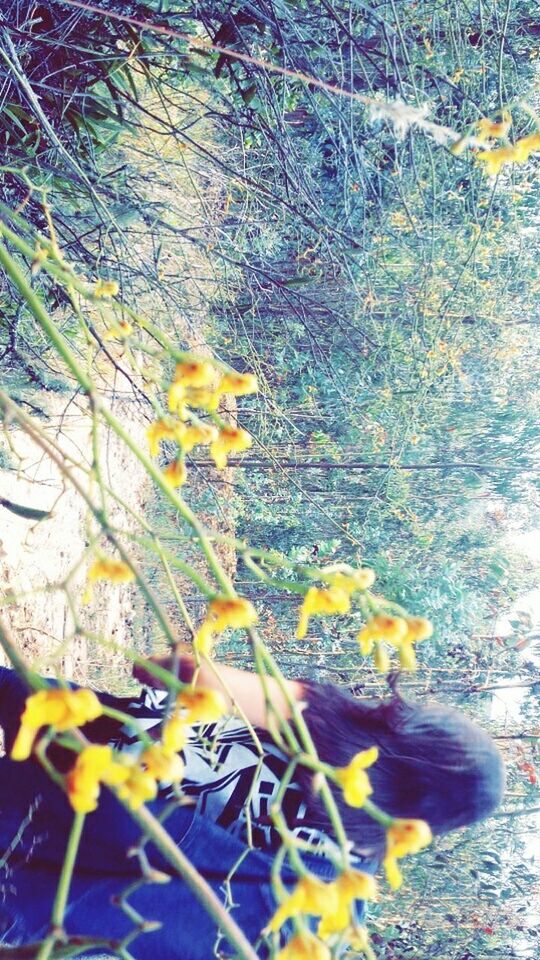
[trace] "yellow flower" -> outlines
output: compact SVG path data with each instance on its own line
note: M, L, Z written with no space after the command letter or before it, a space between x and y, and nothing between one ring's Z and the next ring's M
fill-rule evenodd
M499 139L507 136L511 127L512 121L510 116L505 110L502 120L497 122L492 121L487 118L483 118L477 122L478 136L479 139L484 140L491 138Z
M307 932L298 934L292 938L286 946L280 950L276 956L276 960L331 960L331 954L328 946L312 934Z
M221 428L217 437L210 443L210 454L214 461L218 469L224 469L227 465L227 458L230 453L237 453L242 452L248 449L252 446L252 438L246 431L241 428L228 425Z
M21 725L12 748L11 755L12 760L26 760L30 755L36 733L42 726L53 726L55 730L64 731L84 724L102 715L102 706L96 695L89 690L46 689L27 697L25 709L21 717Z
M196 388L192 387L186 388L185 401L188 406L199 408L209 411L214 411L218 409L220 396L217 390L207 387Z
M396 859L390 856L386 856L383 861L383 865L387 881L389 885L394 891L401 887L403 880L402 874Z
M195 647L204 655L210 655L215 635L221 633L229 627L234 629L248 627L254 625L258 618L257 613L250 601L240 597L218 597L210 602L207 616L197 632L194 642Z
M290 894L283 900L268 925L267 930L275 932L290 918L303 914L320 916L329 910L334 911L338 906L337 894L332 884L327 884L313 875L307 874L300 879Z
M425 821L418 819L396 819L387 832L387 852L400 859L409 854L415 854L429 845L432 841L432 834L429 826Z
M378 672L386 674L390 669L390 659L386 649L381 643L377 642L375 645L374 664Z
M525 162L528 160L531 153L540 151L540 132L535 132L517 141L515 145L516 155L516 162L521 163Z
M490 175L494 175L498 174L504 165L511 162L520 163L524 163L528 161L531 153L540 151L540 132L536 132L515 142L515 144L498 148L493 150L481 151L476 155L477 160L485 164L486 172Z
M181 429L183 425L168 419L159 419L151 424L146 431L151 456L156 457L159 453L159 445L161 441L168 440L173 440L178 442Z
M71 771L67 774L66 783L69 800L74 810L81 813L87 813L96 809L100 791L100 782L106 782L110 785L120 783L128 776L128 771L114 761L113 752L110 746L92 744L84 749L77 757L75 764Z
M184 764L178 753L170 749L163 743L154 743L143 751L140 760L150 774L157 780L166 781L176 783L181 781L184 773Z
M417 661L415 651L412 643L405 639L402 643L399 649L399 658L401 666L406 670L414 672L417 668Z
M322 918L318 928L318 936L324 939L342 931L350 925L352 920L351 911L351 906L356 899L374 899L377 893L377 885L375 879L371 876L362 872L351 870L346 870L335 879L329 886L335 894L337 902L337 908L323 910L321 914Z
M328 568L321 570L321 578L331 585L343 590L350 595L358 591L363 591L369 589L373 584L375 580L375 572L369 568L352 569L332 571Z
M214 367L210 362L202 360L185 360L176 364L174 378L174 383L181 384L187 387L200 388L206 387L212 384L216 376L216 372Z
M186 396L186 389L183 383L179 382L173 382L169 387L167 392L168 410L172 413L177 413L183 419L185 419L187 415L187 411L185 402Z
M174 713L164 724L162 730L162 742L163 746L167 751L176 753L182 750L186 743L188 738L189 728L186 720L178 714Z
M195 424L189 426L178 432L177 440L184 451L191 452L196 445L209 444L218 439L218 431L213 425L199 424Z
M118 786L116 791L119 798L126 801L129 807L134 810L138 809L147 801L155 799L157 792L157 784L155 779L149 771L142 769L139 765L126 766L128 775L124 781Z
M374 642L383 640L392 644L395 646L399 646L407 634L407 623L405 619L401 617L384 614L379 614L372 618L359 632L357 638L363 654L367 655L371 653L373 649Z
M87 578L88 583L83 598L83 602L87 603L91 602L93 592L92 587L95 582L103 580L107 580L113 583L126 583L134 580L135 576L130 567L123 561L108 557L101 557L95 561L90 567L88 571Z
M118 295L119 291L119 285L117 281L99 279L96 283L93 290L93 294L95 298L113 297Z
M163 475L169 485L174 488L184 485L187 479L187 470L185 462L179 459L172 461L163 469Z
M346 614L350 609L350 596L346 591L334 585L328 588L319 588L314 586L309 588L302 603L296 635L298 639L302 639L306 636L310 617L316 615Z
M407 633L404 640L413 643L420 642L431 637L433 633L433 625L428 619L421 617L406 617Z
M378 759L378 748L374 746L355 755L347 766L342 768L335 768L335 778L342 788L345 800L351 807L362 807L369 796L373 791L368 776L364 771Z
M183 690L177 697L177 706L188 710L185 719L186 724L201 723L211 723L216 721L226 714L227 706L224 697L220 692L203 688Z
M126 320L121 320L116 324L111 325L108 330L104 333L103 338L106 342L115 339L125 339L133 333L133 326Z
M414 819L396 819L387 832L386 855L383 862L388 883L394 889L398 889L402 882L402 876L397 861L409 854L415 854L430 844L432 840L431 830L425 821Z
M219 393L214 387L216 376L216 372L211 362L194 360L181 362L176 365L173 381L168 390L168 406L170 411L177 413L182 419L186 419L188 406L199 407L209 410L217 409L219 398Z
M220 381L217 389L220 394L230 393L236 396L241 396L257 392L258 386L257 378L252 373L240 373L233 371L224 375Z

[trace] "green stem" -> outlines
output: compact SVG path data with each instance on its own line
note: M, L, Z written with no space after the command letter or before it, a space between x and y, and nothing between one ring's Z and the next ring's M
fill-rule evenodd
M63 924L64 918L74 866L83 830L86 815L83 813L75 813L60 877L51 918L54 925L60 928Z
M64 917L76 858L81 838L86 815L81 813L75 813L62 866L52 911L51 918L52 932L42 943L35 960L48 960L58 941L62 939Z

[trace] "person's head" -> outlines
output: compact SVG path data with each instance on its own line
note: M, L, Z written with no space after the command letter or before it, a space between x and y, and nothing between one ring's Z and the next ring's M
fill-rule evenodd
M389 701L358 700L338 687L307 682L305 686L307 703L303 715L321 759L337 767L345 767L355 754L374 745L380 750L378 760L369 770L369 778L373 789L372 800L385 812L400 818L416 818L426 820L434 834L441 834L486 818L500 803L504 788L504 766L499 752L488 735L459 711L452 707L432 702L410 704L395 694ZM361 810L348 806L336 788L336 797L348 836L356 845L383 850L384 829ZM313 818L322 825L328 824L323 804L311 788L312 774L305 767L297 773L303 785Z

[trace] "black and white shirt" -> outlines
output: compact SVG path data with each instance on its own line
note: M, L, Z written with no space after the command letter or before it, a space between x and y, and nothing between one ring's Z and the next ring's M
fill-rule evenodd
M278 747L267 732L257 728L256 732L265 753L262 757L251 731L242 721L234 717L227 717L217 723L193 725L188 742L181 754L185 764L185 773L182 783L182 793L194 800L198 811L219 824L241 840L258 849L276 851L281 845L281 839L271 820L270 811L290 762L288 758ZM310 825L307 819L308 812L300 785L293 778L282 796L280 808L293 836L309 844L312 852L319 855L338 853L337 844L327 833ZM168 697L167 691L145 689L137 700L130 703L129 711L145 730L150 731L162 722ZM133 728L123 727L117 739L110 744L117 749L136 752L142 749ZM171 786L164 786L161 792L162 797L172 796ZM354 857L358 863L362 857Z

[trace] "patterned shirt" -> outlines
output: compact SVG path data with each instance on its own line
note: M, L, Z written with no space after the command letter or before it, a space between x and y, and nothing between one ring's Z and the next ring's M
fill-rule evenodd
M222 826L235 836L258 849L276 851L281 845L281 839L271 820L270 812L290 762L266 731L257 728L256 732L264 752L262 756L251 731L242 721L234 717L228 717L217 723L193 725L188 742L181 754L185 764L182 793L194 800L197 810ZM281 811L293 836L309 844L313 854L340 854L336 842L322 830L310 825L301 787L293 778L283 794L280 804ZM162 722L168 698L167 691L144 689L138 699L130 703L129 711L144 730L150 731ZM125 726L111 745L120 750L138 752L141 748L135 729ZM161 795L166 798L174 795L170 786L162 786ZM353 858L357 867L365 858L360 853L354 852Z

